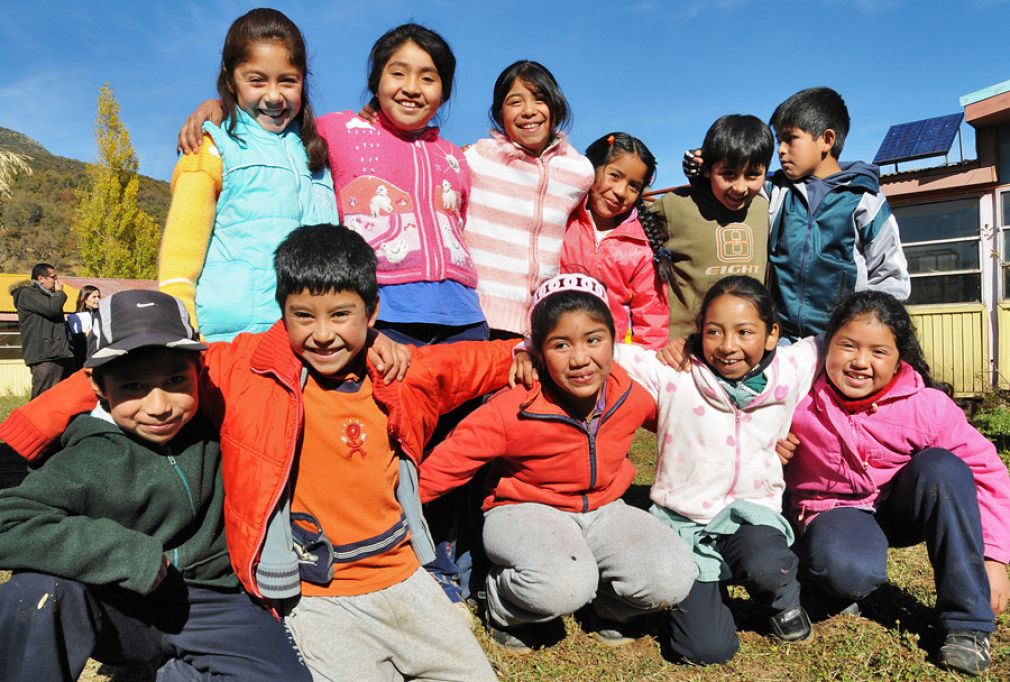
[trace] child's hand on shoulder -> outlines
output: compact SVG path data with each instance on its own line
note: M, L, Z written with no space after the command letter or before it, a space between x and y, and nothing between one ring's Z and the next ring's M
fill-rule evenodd
M384 381L388 382L397 381L402 381L406 374L412 358L412 351L410 346L395 342L374 329L369 329L369 338L368 359L382 375Z
M656 351L656 356L660 363L681 372L688 372L689 364L689 359L685 350L687 338L678 338L669 340L666 346Z
M516 350L513 355L513 363L509 377L509 386L514 387L520 382L527 388L531 388L533 384L539 377L531 356L526 350Z
M998 617L1005 609L1010 598L1010 579L1007 572L1007 565L994 560L986 559L984 563L991 590L991 608Z
M682 161L682 169L685 175L688 179L693 181L701 176L704 161L701 155L701 148L696 149L690 149L686 150Z
M776 452L782 465L785 466L791 461L800 442L797 436L791 432L783 439L776 442Z
M186 154L195 153L199 150L203 137L202 124L208 120L219 126L223 119L223 112L221 100L215 99L209 99L201 103L195 111L188 116L179 132L177 142L177 150Z
M361 108L357 115L360 118L371 124L375 124L378 120L376 103L372 100Z

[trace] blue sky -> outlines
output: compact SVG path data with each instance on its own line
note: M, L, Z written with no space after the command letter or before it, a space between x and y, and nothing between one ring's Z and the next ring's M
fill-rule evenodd
M854 123L842 159L872 159L889 125L960 111L958 97L1010 78L1005 32L1010 0L807 0L632 0L505 3L432 0L422 3L395 0L274 2L304 30L311 57L313 100L317 113L359 107L364 100L365 62L372 42L388 28L411 19L441 32L451 43L458 58L457 85L442 128L444 137L462 145L486 134L492 84L501 69L518 58L538 59L554 72L574 109L573 141L579 149L610 130L624 130L644 139L661 162L656 187L682 183L679 158L686 146L699 144L712 120L725 113L751 113L767 120L777 103L801 88L826 84L843 93ZM175 135L186 115L202 100L213 95L221 45L230 21L258 4L231 0L110 2L48 0L36 4L3 0L0 46L4 77L0 83L0 125L27 133L55 153L88 161L97 158L92 129L98 88L106 81L114 88L144 173L167 180L175 161ZM968 130L965 153L973 157L973 138Z

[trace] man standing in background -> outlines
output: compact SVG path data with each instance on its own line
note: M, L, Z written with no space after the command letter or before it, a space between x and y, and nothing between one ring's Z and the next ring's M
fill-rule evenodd
M23 359L31 370L32 378L31 398L35 397L60 381L68 374L72 363L73 355L63 309L67 296L54 266L46 263L39 263L31 270L32 283L17 288L11 293L18 315Z

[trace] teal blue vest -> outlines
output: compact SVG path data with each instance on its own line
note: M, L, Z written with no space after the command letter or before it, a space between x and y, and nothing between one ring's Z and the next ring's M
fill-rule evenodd
M228 135L225 129L208 122L203 127L220 151L223 164L222 190L217 202L215 222L202 272L196 285L196 310L201 332L208 341L229 340L240 332L264 332L282 316L275 299L276 280L273 266L273 255L280 242L293 230L301 225L339 222L331 176L328 169L313 174L309 169L307 156L295 124L279 134L264 130L243 111L237 110L236 138Z

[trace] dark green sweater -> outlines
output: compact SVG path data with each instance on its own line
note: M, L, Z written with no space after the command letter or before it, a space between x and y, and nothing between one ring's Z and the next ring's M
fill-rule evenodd
M198 416L164 448L127 435L113 422L83 414L71 423L61 440L63 448L16 487L0 491L0 568L42 572L94 585L115 585L144 595L152 590L164 552L187 583L207 587L237 588L227 552L223 520L223 486L220 468L220 447L209 435L214 431Z

